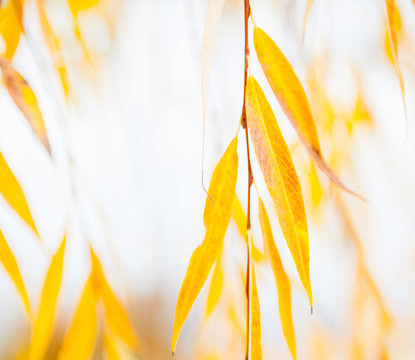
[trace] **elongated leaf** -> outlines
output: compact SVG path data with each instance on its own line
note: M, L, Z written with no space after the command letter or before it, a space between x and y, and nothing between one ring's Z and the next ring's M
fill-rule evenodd
M249 230L248 237L248 260L249 266L248 273L249 277L248 296L249 301L248 308L248 360L261 360L262 358L261 324L260 307L257 289L256 281L253 258L252 253L252 245L253 245L251 232Z
M9 0L5 6L1 6L3 2L0 2L0 34L5 44L5 52L3 53L4 57L11 60L15 53L21 37L24 31L22 21L22 17L23 13L22 8L22 0Z
M206 310L206 317L210 317L209 316L217 305L219 299L223 289L224 276L221 264L221 255L216 263L215 269L213 273L212 279L208 295Z
M268 35L264 31L257 27L254 28L254 42L257 55L267 79L281 107L284 111L291 122L300 139L317 165L330 179L334 183L344 190L360 198L360 196L346 187L331 169L324 159L320 147L317 130L306 94L292 67L278 47Z
M259 218L263 237L265 253L270 260L278 291L279 311L283 332L293 359L296 359L296 350L295 337L291 307L291 287L289 279L285 271L277 248L275 244L269 219L261 199L259 198L258 206L259 208Z
M8 244L1 231L0 232L0 261L9 275L17 289L22 300L26 311L29 316L30 314L30 306L28 296L24 284L17 262L13 253Z
M52 334L54 323L56 306L61 284L62 276L66 237L64 237L58 250L53 257L48 270L46 276L42 291L39 310L34 325L30 349L29 360L43 360Z
M307 0L306 8L303 23L302 35L301 38L302 42L304 41L305 33L307 24L311 10L311 9L313 5L315 0Z
M247 83L246 96L246 107L248 127L258 161L270 194L275 206L281 228L296 265L301 280L307 292L312 307L312 295L309 271L309 242L306 216L301 187L289 152L271 108L261 88L254 78L250 76Z
M100 1L101 0L68 0L68 3L71 11L74 17L78 17L79 12L90 9L98 5Z
M27 120L32 129L39 140L41 142L51 156L51 151L42 114L39 108L35 94L22 76L15 70L10 62L5 58L0 56L0 66L2 70L5 83L10 95L15 103Z
M243 238L246 243L247 239L247 219L239 200L238 197L236 197L234 209L233 214L233 218L237 226L239 232L242 238ZM253 255L254 261L259 262L263 260L264 256L260 250L253 244Z
M394 0L386 0L387 19L388 29L390 40L393 59L393 63L395 68L396 73L398 77L401 90L404 107L405 115L407 114L407 111L405 95L405 89L403 77L400 66L399 61L398 40L398 36L399 28L401 25L399 13Z
M85 285L84 290L77 308L71 325L63 341L63 343L59 353L58 360L71 360L73 359L86 360L90 359L93 353L97 331L97 317L95 305L95 300L90 278L88 279Z
M210 0L205 25L203 38L202 43L201 66L201 74L202 96L202 103L203 111L202 109L203 123L203 131L205 131L206 121L208 92L209 84L210 68L214 39L216 31L225 1L226 0Z
M173 328L172 345L172 351L174 352L178 336L192 306L205 282L214 263L218 258L223 245L223 240L231 217L235 199L235 191L238 168L237 141L237 137L235 137L230 144L219 162L215 168L209 188L210 200L209 196L206 201L204 213L204 221L206 229L206 234L203 242L193 253L185 276L178 297Z
M29 207L27 203L23 192L17 180L8 165L2 154L0 152L0 192L7 202L17 213L32 229L36 234L38 238L39 235L31 215Z
M127 313L113 292L104 274L101 263L91 247L91 254L92 270L91 279L95 295L97 299L101 299L104 307L106 322L113 335L119 338L130 347L132 348L136 346L138 342L131 324L128 317Z

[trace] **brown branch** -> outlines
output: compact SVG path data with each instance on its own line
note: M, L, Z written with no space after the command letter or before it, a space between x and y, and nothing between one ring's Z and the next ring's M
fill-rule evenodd
M250 263L249 241L248 234L251 228L250 204L251 200L251 188L253 179L250 158L248 129L246 115L246 90L248 71L249 42L248 39L248 23L250 12L250 5L249 0L244 0L244 32L245 36L244 59L244 80L243 105L241 119L241 123L245 131L247 153L248 171L248 193L247 216L247 237L246 241L247 247L247 258L246 281L247 312L246 345L246 360L248 360L249 352L249 328L250 296L249 289L250 285L249 281Z

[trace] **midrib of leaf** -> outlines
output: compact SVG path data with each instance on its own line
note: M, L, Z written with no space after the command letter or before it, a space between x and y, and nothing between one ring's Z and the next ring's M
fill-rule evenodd
M253 90L255 97L255 103L256 103L263 127L265 131L267 142L271 150L272 155L278 171L278 175L281 181L285 200L290 210L289 212L293 225L295 232L297 244L301 260L301 266L304 277L305 275L304 262L303 255L301 249L301 245L298 236L297 230L294 219L292 213L291 205L288 199L287 194L285 187L285 184L282 177L280 172L280 168L276 159L268 134L267 128L266 128L260 105L259 104L255 84L252 77L251 82L253 86Z

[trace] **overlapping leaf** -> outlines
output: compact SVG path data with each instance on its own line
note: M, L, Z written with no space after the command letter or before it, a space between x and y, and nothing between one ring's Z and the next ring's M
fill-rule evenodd
M289 152L271 108L261 88L254 78L250 76L247 83L246 96L246 110L248 127L258 161L278 216L281 228L296 265L301 280L307 292L312 307L312 295L309 271L309 242L306 216L301 187Z
M5 238L0 230L0 261L9 275L17 289L22 300L26 311L29 316L30 314L30 306L28 296L26 290L16 259Z
M21 0L10 0L6 2L0 2L0 34L5 44L5 51L2 55L6 58L10 60L12 59L15 53L21 37L23 35L24 31L22 20L23 12L23 7L22 9L23 1ZM3 3L7 3L4 6Z
M249 230L248 237L248 262L249 266L248 273L249 278L248 281L248 298L249 302L248 307L248 353L247 351L248 360L261 360L262 358L261 324L260 307L257 288L252 251L252 246L253 244L251 232Z
M73 360L71 359L85 360L90 359L93 353L97 331L97 315L95 305L95 299L90 279L88 279L85 285L79 304L77 308L70 327L63 341L58 358L58 360Z
M235 191L238 167L237 142L237 137L235 137L230 144L219 162L215 168L209 188L209 193L212 198L207 197L204 213L204 222L206 229L206 234L203 242L193 253L185 276L178 297L173 328L172 345L172 351L174 352L178 336L192 306L205 282L214 263L218 258L223 245L223 240L231 217L235 199Z
M92 267L91 280L96 300L101 299L103 304L105 313L106 323L112 334L121 340L131 348L134 348L138 342L131 324L128 317L127 313L113 292L104 274L100 261L91 248L91 257Z
M28 205L21 187L8 165L1 152L0 153L0 192L7 202L18 214L32 229L36 234L39 238L39 235L35 225Z
M42 291L39 310L34 324L29 355L29 360L40 360L44 359L50 339L51 339L54 323L56 306L61 285L65 249L66 237L64 237L58 250L53 257L48 270L46 276Z
M263 238L265 252L271 263L271 265L276 282L278 291L279 311L283 332L293 359L296 359L296 352L295 337L291 307L291 287L289 279L285 271L277 248L275 244L269 219L261 199L259 198L258 206L259 208L259 217Z
M15 70L10 62L4 57L0 57L0 66L2 70L5 84L13 100L27 120L32 129L39 140L50 154L51 154L50 144L47 136L45 124L35 95L31 88L22 76Z
M344 185L331 169L324 159L320 147L317 130L315 125L307 96L291 65L278 47L268 35L258 27L254 27L254 42L257 55L267 79L277 99L296 131L300 139L317 165L331 180L334 183L346 191L360 198L360 196L349 189Z
M218 302L223 289L224 276L222 267L221 262L221 255L216 263L211 282L208 295L206 309L206 318L210 315L216 306Z

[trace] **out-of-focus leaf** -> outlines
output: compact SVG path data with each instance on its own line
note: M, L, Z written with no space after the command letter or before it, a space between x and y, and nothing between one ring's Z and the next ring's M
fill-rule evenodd
M36 234L39 238L39 235L31 215L29 207L27 203L23 192L17 180L8 165L1 152L0 154L0 192L5 199L8 203L17 213L32 229Z
M221 255L216 263L215 269L213 273L212 279L208 295L206 310L206 317L210 317L209 316L217 305L219 299L223 289L224 276L221 264Z
M231 142L215 169L212 178L209 188L209 193L211 197L207 197L204 213L204 222L206 229L206 234L203 242L193 253L177 299L172 339L172 351L174 352L178 337L182 327L190 311L192 306L205 282L214 263L218 258L222 249L224 237L230 221L235 199L235 191L238 168L237 141L237 136Z
M96 6L100 3L100 0L68 0L69 7L74 17L78 17L79 12L86 10L88 10Z
M48 47L56 70L60 78L61 83L66 99L68 99L69 95L69 82L67 69L61 52L60 40L55 33L46 15L44 7L43 0L37 0L37 4L40 22L44 38Z
M372 126L373 124L373 118L362 96L361 92L359 92L353 109L352 114L347 123L347 126L349 133L352 133L354 126L355 125L359 123L368 124L366 125Z
M127 313L113 292L104 274L101 263L91 247L91 254L92 270L91 279L94 292L97 299L101 299L104 307L106 322L113 335L120 339L131 348L134 348L138 342L131 324L128 317Z
M258 295L255 275L254 264L252 253L252 236L250 230L248 233L248 261L249 265L248 274L249 278L248 282L248 300L249 298L248 311L248 360L262 360L261 323L260 307Z
M207 103L209 83L210 70L211 58L214 40L215 35L218 23L224 6L225 0L210 0L205 25L203 38L202 43L201 66L201 70L202 98L202 103L203 109L202 113L203 119L203 129L205 129L207 108Z
M246 110L248 127L258 161L278 216L281 228L296 265L298 273L308 295L311 308L312 306L312 295L309 270L309 242L306 216L301 187L288 149L271 108L261 88L254 78L250 76L247 83L246 94Z
M322 155L316 127L306 94L291 65L278 47L268 35L258 27L254 27L254 42L257 55L267 79L281 107L284 111L291 122L299 137L312 158L320 169L329 177L331 181L344 190L360 198L360 196L346 187L340 180L325 161Z
M315 208L316 208L320 205L322 198L323 194L323 190L314 165L310 160L310 166L308 170L307 171L309 180L311 197L312 203Z
M76 359L83 360L87 360L91 358L94 349L97 330L97 317L95 305L95 299L90 279L88 279L85 285L79 304L77 308L70 327L64 339L59 353L58 360L71 360Z
M8 0L5 6L0 1L0 34L5 44L5 51L3 54L7 59L11 60L15 53L21 37L24 31L22 20L23 13L22 4L22 0Z
M0 261L11 278L16 287L23 302L26 312L30 317L30 305L28 297L21 274L15 257L1 231L0 232Z
M405 114L406 116L407 109L406 105L404 81L399 62L398 40L398 36L400 29L401 25L401 21L399 13L394 0L386 0L387 20L388 30L390 38L391 47L393 58L393 63L399 80L402 96L404 106Z
M283 332L293 359L296 359L296 351L295 336L292 316L291 303L291 287L289 279L285 271L277 248L275 244L269 219L265 208L261 199L259 198L258 206L259 208L259 217L263 238L265 252L270 261L277 286L280 318Z
M13 67L9 60L3 57L0 57L0 66L2 70L5 83L10 95L15 103L27 120L32 129L39 140L41 142L51 156L51 151L49 141L47 136L45 124L34 93L26 81Z
M41 296L40 305L38 313L34 324L29 354L29 360L43 360L52 335L55 317L55 313L58 296L60 290L62 277L64 257L66 239L66 235L63 239L59 248L53 257L47 272Z
M307 24L311 10L315 0L307 0L306 8L303 22L303 26L301 38L302 42L304 41L305 33Z
M239 232L241 236L244 240L246 243L247 239L247 219L243 210L240 202L238 197L236 197L233 213L233 218L237 226ZM253 255L254 261L259 262L263 260L264 256L260 250L253 244Z

